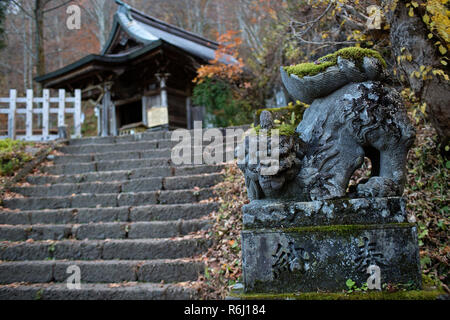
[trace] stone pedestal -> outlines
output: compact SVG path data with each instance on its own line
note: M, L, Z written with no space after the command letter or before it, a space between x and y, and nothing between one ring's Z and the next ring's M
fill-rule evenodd
M393 198L377 198L326 200L307 202L279 202L256 200L243 207L242 255L243 261L243 280L245 293L284 293L325 291L330 292L340 292L347 290L346 281L351 278L359 288L369 279L368 267L374 265L379 267L381 285L388 284L403 285L410 289L421 289L421 276L416 226L407 221L403 198Z

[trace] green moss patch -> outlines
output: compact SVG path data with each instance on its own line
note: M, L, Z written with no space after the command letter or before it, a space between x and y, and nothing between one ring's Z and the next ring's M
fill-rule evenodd
M13 175L15 171L23 166L24 164L32 159L32 155L25 151L26 146L33 146L33 143L25 142L15 140L7 139L0 140L0 176L8 176Z
M255 115L255 119L254 124L255 126L259 125L260 116L263 111L267 111L271 113L275 123L279 122L280 123L288 123L296 126L302 120L303 114L308 107L308 105L301 102L297 101L295 105L293 103L289 103L289 105L284 107L274 108L265 108L256 110Z
M291 136L295 135L296 126L294 125L286 124L282 124L280 125L275 125L274 130L278 130L279 137L280 136ZM260 125L257 126L253 128L253 133L255 134L259 134L261 130L261 129ZM271 136L272 132L272 130L268 130L267 133L268 136Z
M316 75L324 71L330 67L335 65L337 64L329 61L324 61L326 62L313 63L307 62L309 63L303 63L293 66L286 67L284 68L286 72L290 75L290 74L294 74L300 78L302 78L305 76L311 76Z
M350 225L313 226L307 227L274 228L272 229L264 229L260 232L266 233L267 232L276 232L305 234L309 234L319 240L328 239L330 234L335 235L343 239L350 240L354 237L357 237L361 231L368 230L378 229L399 228L410 228L416 225L413 223L390 223L386 224ZM259 229L244 228L245 231L259 232Z
M379 229L393 227L397 228L400 227L407 228L415 225L412 223L391 223L393 224L375 225L341 225L321 226L301 227L287 228L282 230L285 232L293 232L297 233L314 232L328 232L326 233L332 232L344 235L351 234L355 231L370 229L381 228Z
M367 49L355 47L347 47L339 50L331 54L329 54L320 58L314 63L302 63L297 65L284 67L284 70L289 74L294 74L300 78L302 78L305 76L312 76L320 73L324 71L329 67L337 65L337 61L339 56L345 59L354 61L357 66L361 68L363 61L364 57L372 57L378 59L381 63L383 67L386 67L386 63L379 52L371 49Z
M259 134L261 129L259 123L260 116L263 111L267 111L271 113L274 120L274 129L279 129L279 135L290 136L295 135L295 130L298 125L302 119L304 111L308 108L308 105L301 102L297 101L295 105L290 102L288 106L276 108L265 108L256 110L255 115L255 119L254 124L253 133ZM269 129L268 136L272 135Z

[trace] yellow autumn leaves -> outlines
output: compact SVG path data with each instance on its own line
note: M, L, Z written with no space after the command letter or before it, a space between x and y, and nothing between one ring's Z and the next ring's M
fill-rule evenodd
M423 21L427 24L431 32L436 32L442 40L443 39L446 43L446 49L444 44L440 44L439 51L444 55L450 47L449 41L450 35L450 10L448 10L446 5L448 2L448 0L427 0L426 7L427 13L422 17Z

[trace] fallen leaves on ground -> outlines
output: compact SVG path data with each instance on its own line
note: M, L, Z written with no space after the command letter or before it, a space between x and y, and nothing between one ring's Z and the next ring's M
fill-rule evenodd
M198 288L203 299L224 299L227 295L229 291L229 287L240 281L242 276L241 257L241 239L240 235L242 228L242 206L248 202L245 186L244 178L242 174L235 163L227 165L223 172L225 180L214 187L217 197L216 201L219 205L219 210L212 212L208 217L214 221L212 228L206 232L205 237L213 239L213 245L209 249L201 258L206 264L205 272L199 279L200 284Z
M448 159L444 159L438 152L439 147L435 130L428 124L422 123L416 126L416 141L408 155L407 169L408 173L405 189L405 196L407 200L407 207L408 215L415 218L417 222L421 265L423 274L429 277L434 282L440 282L444 289L449 286L449 277L450 271L449 262L450 258L449 233L450 222L449 217L450 209L449 174Z

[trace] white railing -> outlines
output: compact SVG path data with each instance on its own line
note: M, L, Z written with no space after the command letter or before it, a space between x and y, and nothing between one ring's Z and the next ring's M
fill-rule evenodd
M45 141L57 139L60 135L56 134L50 134L49 125L50 114L57 114L57 124L58 128L65 127L65 114L73 114L74 128L74 133L71 137L81 137L81 89L76 89L73 97L66 97L66 93L64 89L60 89L57 97L50 97L50 91L44 88L42 97L34 97L32 89L26 90L26 97L17 97L17 91L14 89L10 89L10 96L5 98L0 97L0 114L8 114L8 136L0 136L0 138L5 138L18 139L28 141ZM17 115L25 114L25 135L16 135L16 125ZM33 114L41 114L42 122L42 129L40 135L34 134L33 129ZM9 104L9 108L2 108L2 103ZM57 104L58 107L51 107L51 104ZM20 109L18 104L26 105ZM66 104L72 104L72 107L66 107ZM34 105L41 106L40 108L35 108Z

